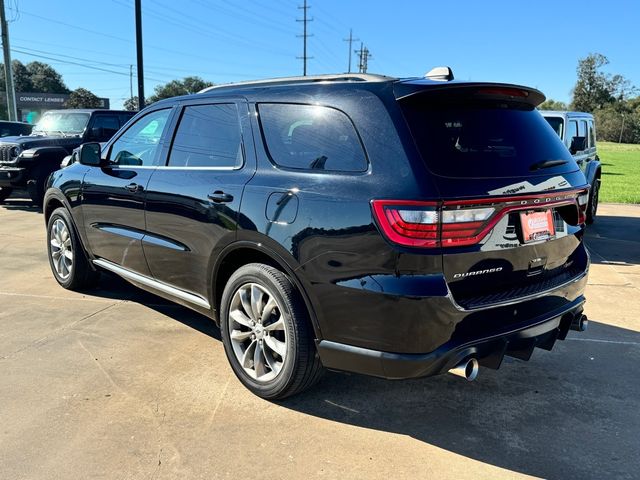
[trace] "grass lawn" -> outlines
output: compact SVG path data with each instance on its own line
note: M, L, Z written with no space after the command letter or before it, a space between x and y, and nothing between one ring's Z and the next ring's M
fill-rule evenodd
M598 142L597 147L602 166L602 171L600 197L600 202L633 203L640 203L640 144L621 144L606 142Z

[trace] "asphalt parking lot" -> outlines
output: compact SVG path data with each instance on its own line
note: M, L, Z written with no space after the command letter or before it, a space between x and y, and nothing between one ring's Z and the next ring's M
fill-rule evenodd
M55 283L47 262L42 214L17 198L0 207L0 479L116 478L120 479L309 478L564 478L640 478L640 206L602 205L597 223L589 229L588 238L592 259L586 309L591 328L583 334L572 332L550 352L536 350L530 363L508 358L500 371L481 369L477 382L469 383L451 376L396 382L330 372L312 391L277 404L254 397L236 380L225 358L218 330L204 317L139 290L115 278L104 276L100 289L82 294L65 291Z

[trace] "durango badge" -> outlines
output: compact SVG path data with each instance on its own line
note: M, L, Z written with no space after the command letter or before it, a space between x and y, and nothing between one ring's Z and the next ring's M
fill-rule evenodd
M481 274L493 273L497 272L502 271L503 267L497 267L495 268L487 269L469 272L462 273L458 273L454 274L454 279L463 278L470 276L483 275Z

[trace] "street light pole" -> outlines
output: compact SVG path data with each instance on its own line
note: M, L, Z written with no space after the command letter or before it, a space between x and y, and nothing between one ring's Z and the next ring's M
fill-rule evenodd
M141 7L141 0L135 0L135 12L136 34L137 64L138 94L138 106L139 110L143 109L145 104L144 89L143 53L142 40L142 30Z
M1 35L4 59L4 67L6 86L8 121L18 121L17 114L15 92L11 60L9 40L8 27L6 19L4 0L0 0L0 13Z

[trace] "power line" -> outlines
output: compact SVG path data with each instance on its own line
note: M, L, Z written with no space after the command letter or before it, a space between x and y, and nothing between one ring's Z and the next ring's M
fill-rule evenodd
M303 19L296 19L296 22L303 22L303 35L296 35L303 38L303 53L302 57L296 57L303 60L303 76L307 76L307 60L314 58L307 56L307 38L314 35L307 33L307 26L308 22L313 21L314 18L308 19L307 14L307 10L311 7L307 5L307 0L304 0L304 5L297 8L303 10Z
M86 68L114 74L119 75L128 76L129 74L125 72L121 72L103 68L63 59L53 57L44 55L36 54L18 49L11 49L12 52L19 53L26 55L55 61L63 64L67 64L79 66ZM144 78L150 80L157 82L162 82L164 81L155 78L149 77Z

